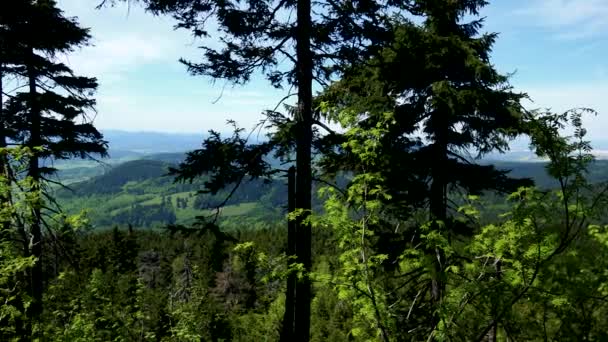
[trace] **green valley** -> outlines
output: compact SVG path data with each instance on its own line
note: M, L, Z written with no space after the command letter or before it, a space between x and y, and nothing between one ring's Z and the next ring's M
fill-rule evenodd
M214 210L228 195L228 191L221 191L215 195L198 193L203 187L202 179L192 183L175 183L172 176L168 175L169 167L175 164L165 162L180 155L159 155L144 159L130 161L108 167L99 166L90 168L82 174L88 174L89 178L83 181L71 183L66 188L55 188L56 196L64 211L74 214L85 210L93 228L105 228L130 225L142 228L157 228L176 223L187 224L192 223L197 216L214 215ZM220 219L230 222L230 218L246 216L250 221L279 219L283 211L280 204L286 194L283 192L284 181L277 179L275 183L265 184L259 181L252 181L241 187L235 192L224 207L220 209Z
M228 195L230 188L224 189L215 195L199 193L204 187L204 179L199 179L191 183L176 183L173 177L168 175L169 167L174 166L185 156L179 153L167 153L147 156L142 159L64 170L60 173L58 177L73 177L77 175L84 179L77 182L63 180L67 187L55 189L57 197L62 207L67 213L76 214L85 210L93 228L100 229L116 226L131 226L141 228L161 228L174 223L187 225L193 222L197 216L209 216L215 214L215 209ZM225 206L221 208L219 216L225 227L245 222L274 222L283 219L285 213L284 204L286 200L286 185L284 179L278 178L270 184L264 184L260 181L247 182L236 190ZM510 171L510 175L517 178L531 178L539 188L555 188L559 184L547 174L545 162L492 161L497 168ZM597 160L590 166L588 176L591 182L602 182L608 180L608 160ZM484 200L489 204L502 209L503 197L487 195ZM316 198L316 206L320 209L321 199Z

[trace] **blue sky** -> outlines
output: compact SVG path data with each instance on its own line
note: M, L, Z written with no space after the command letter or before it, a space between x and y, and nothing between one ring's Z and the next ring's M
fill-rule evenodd
M202 77L190 77L178 60L179 56L197 60L199 42L193 40L187 31L172 31L172 19L154 17L133 6L129 10L125 5L98 11L93 8L98 0L59 0L59 6L70 16L78 16L82 26L91 27L94 44L66 57L77 73L98 77L99 81L97 126L102 129L196 133L214 129L225 132L227 119L232 118L248 129L260 120L262 110L273 106L285 93L272 88L262 79L254 79L249 85L234 87ZM487 17L485 30L501 33L493 52L493 61L500 71L506 73L516 72L511 82L517 90L528 93L534 101L527 107L550 107L557 111L579 106L592 107L600 114L587 120L589 136L595 140L607 138L605 131L608 127L608 58L608 0L493 0L483 11L482 15Z

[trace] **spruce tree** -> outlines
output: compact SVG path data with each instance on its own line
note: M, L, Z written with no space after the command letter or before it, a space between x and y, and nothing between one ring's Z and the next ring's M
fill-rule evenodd
M10 69L20 82L27 85L27 91L19 91L11 95L3 112L10 126L4 128L13 133L13 143L29 148L29 164L27 172L31 194L37 194L31 209L31 219L28 223L29 245L26 255L33 255L37 261L31 272L29 286L33 300L29 314L35 323L42 310L43 276L42 266L44 217L46 207L43 195L44 183L54 170L41 164L41 160L66 159L77 157L84 158L94 154L106 154L106 144L101 134L94 128L87 112L93 109L95 102L92 96L97 87L97 81L93 78L76 76L68 66L58 61L57 55L68 53L87 44L90 38L88 30L80 27L75 18L66 18L53 0L30 0L1 5L0 25L5 28L5 41L10 41Z
M7 148L7 138L6 119L4 113L4 89L5 67L5 60L4 53L6 44L4 37L5 35L3 27L0 27L1 31L0 32L0 179L2 179L3 184L0 184L0 188L5 187L9 187L10 185L8 174L8 167L9 165L7 156L3 150ZM0 206L5 207L10 203L6 193L3 191L0 196ZM4 223L2 227L4 231L8 231L8 223Z
M199 63L182 60L192 75L206 75L216 79L223 79L239 84L246 83L256 72L262 72L274 87L297 86L297 103L292 120L273 112L273 123L289 123L285 141L288 146L295 146L296 181L295 204L297 214L296 225L296 257L306 271L311 271L311 229L307 219L311 211L312 187L312 157L314 128L320 118L314 115L313 98L313 82L323 86L341 72L343 65L363 61L391 39L394 19L405 16L403 11L411 8L411 1L331 0L313 2L309 0L262 0L258 1L216 0L141 0L150 11L156 14L170 14L178 21L177 28L189 29L198 38L213 36L214 32L208 31L207 22L213 20L218 24L219 41L223 45L219 49L203 46L204 61ZM294 337L286 336L286 340L298 339L304 341L309 340L311 287L308 277L302 277L296 287L294 318L296 325L293 331Z
M425 111L421 127L430 143L418 151L419 159L426 162L430 169L429 210L432 228L451 241L454 225L449 216L449 193L453 186L461 186L471 193L498 188L509 181L505 175L491 168L477 165L461 152L469 150L480 156L492 151L504 151L508 146L508 139L522 133L520 101L523 95L512 92L507 83L507 78L496 71L490 62L490 50L496 38L496 34L478 34L483 22L481 18L463 24L466 15L478 16L480 8L488 3L483 0L460 2L437 0L419 2L419 9L426 17L424 27L427 64L422 75L426 81L420 82L424 87L413 87L413 92L418 101L424 101ZM445 291L444 273L448 262L440 246L429 252L434 255L435 269L431 287L431 298L434 310L438 310ZM434 328L440 323L434 318Z
M520 101L525 95L514 92L508 84L508 77L499 73L490 62L490 52L497 34L479 34L483 19L467 21L469 16L476 17L486 1L416 0L412 11L425 19L421 25L404 24L396 29L394 44L368 63L366 67L355 66L349 71L321 97L331 111L349 111L354 114L350 124L365 130L381 128L388 130L378 138L381 160L376 161L376 170L365 170L365 173L376 172L382 176L382 187L389 191L385 213L390 219L407 220L419 207L427 208L430 223L425 232L412 232L416 238L434 236L440 240L426 241L426 253L433 266L429 272L431 279L429 286L430 313L430 330L436 329L439 323L438 314L445 289L444 272L452 261L447 259L440 241L451 242L454 236L467 232L468 228L455 218L457 209L451 202L458 188L466 194L480 194L487 190L509 191L521 185L530 184L529 180L515 180L508 177L506 171L498 170L490 165L478 165L476 158L493 151L507 150L509 140L523 133ZM322 162L325 171L333 174L339 171L363 172L358 165L362 164L342 145L332 151Z
M14 57L15 43L12 39L11 28L5 24L0 19L0 149L7 149L9 140L12 136L10 128L11 126L11 119L7 114L5 109L6 101L6 97L10 92L7 88L5 80L14 75L11 71L11 61ZM8 187L10 184L11 175L9 159L7 151L2 152L4 153L0 153L0 176L4 176L4 184L0 184ZM0 199L0 204L9 204L10 199L6 197L9 193L5 193ZM5 231L8 231L8 227L6 227ZM2 14L0 14L1 19Z

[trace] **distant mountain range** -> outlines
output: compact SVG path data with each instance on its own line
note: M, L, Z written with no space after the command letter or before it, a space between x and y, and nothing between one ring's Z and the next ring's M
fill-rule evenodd
M44 161L44 165L52 165L61 170L64 175L71 180L78 180L85 179L78 176L81 174L87 173L90 175L97 175L102 173L103 168L133 160L146 159L151 156L165 153L167 158L173 158L167 162L177 163L183 159L183 154L188 151L200 148L207 134L191 134L152 132L133 132L117 130L102 130L105 140L109 142L108 158L99 159L99 162L89 160L71 159L73 160ZM83 172L85 168L89 168L88 172ZM98 169L94 172L91 168ZM175 158L181 158L178 162Z
M208 136L207 132L201 132L200 134L186 133L138 132L115 130L103 130L104 137L110 144L110 155L111 159L120 159L129 157L136 158L151 154L178 152L186 152L200 147L204 139ZM539 161L532 151L529 150L528 141L525 139L517 139L511 143L511 150L503 154L499 153L491 153L484 158L490 160L511 161ZM598 159L608 159L608 140L596 139L591 142L594 149L594 153Z
M77 213L84 209L88 209L92 224L96 227L107 227L113 224L132 224L139 227L161 226L168 223L181 223L192 222L196 216L206 212L203 208L216 205L221 202L230 189L223 190L217 196L197 194L203 187L203 180L197 180L193 183L176 184L171 176L167 175L168 167L184 159L184 153L161 153L148 155L142 158L109 165L96 165L89 167L73 167L60 170L58 177L71 189L57 188L57 197L68 212ZM286 190L284 179L278 178L269 184L258 181L244 183L234 195L223 215L237 223L242 222L246 217L258 219L263 217L272 220L277 220L281 217L283 205L286 200ZM510 171L510 175L516 178L532 178L540 188L550 188L558 186L557 182L548 175L545 168L546 163L540 162L496 161L492 163L498 168ZM590 166L588 176L591 182L599 182L608 181L608 160L598 160Z
M148 158L153 155L166 154L166 157L173 158L167 162L178 163L175 153L184 153L201 147L203 140L209 135L205 133L196 134L188 133L135 132L116 130L103 130L104 137L109 143L109 158L101 160L105 163L111 165L137 159ZM542 161L529 149L527 140L519 139L511 143L511 149L505 153L491 153L482 158L487 161L516 162L537 162ZM592 144L595 156L599 159L608 159L608 140L594 140ZM56 161L55 166L61 169L93 166L89 161L72 160L68 161Z
M195 134L177 133L145 132L134 132L115 130L102 130L104 137L110 144L110 151L115 153L110 157L115 158L121 153L127 152L144 154L170 152L181 152L191 150L200 147L202 142L207 135L206 133Z

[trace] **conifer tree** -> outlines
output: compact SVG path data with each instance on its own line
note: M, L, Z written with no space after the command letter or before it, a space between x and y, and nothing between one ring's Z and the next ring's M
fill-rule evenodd
M3 184L0 184L0 188L10 186L8 174L8 159L3 151L7 146L7 136L4 111L4 88L5 66L4 68L5 61L3 52L5 44L4 41L4 29L0 34L0 179L2 179ZM3 191L0 197L0 206L7 206L9 201L6 194ZM8 229L8 223L4 223L2 228L6 232Z
M431 37L429 47L449 46L445 51L438 52L428 51L431 62L426 71L430 77L421 97L426 103L428 110L422 127L431 144L420 152L422 159L430 161L430 184L429 210L433 228L449 239L451 234L448 219L448 194L450 184L460 184L466 188L472 188L488 179L495 180L494 170L484 169L465 160L458 152L464 149L472 149L481 154L507 148L505 137L517 135L520 118L517 114L520 96L506 88L507 78L497 73L489 62L490 49L496 37L495 33L478 36L483 21L479 19L462 24L463 16L470 14L476 16L480 8L488 3L483 0L464 2L438 1L420 2L420 9L427 17L424 27ZM431 297L435 311L444 296L445 286L442 275L447 263L440 248L435 248L435 276L432 282ZM473 174L477 177L469 178Z
M4 149L8 147L8 141L11 135L9 130L10 124L10 119L6 113L5 108L5 93L7 96L9 92L6 88L5 80L11 75L10 62L15 46L13 41L11 41L10 28L0 21L0 150ZM4 177L4 184L0 184L1 185L10 186L10 174L8 154L3 152L4 153L0 153L0 176ZM0 204L4 204L8 205L9 200L8 193L4 193L0 198ZM5 231L8 231L8 227L5 227Z
M27 87L27 91L18 91L9 98L3 113L11 127L4 127L14 134L13 143L28 147L30 154L27 174L32 194L39 194L32 205L32 218L28 226L29 245L26 255L32 255L37 261L32 270L29 284L33 302L30 308L30 316L35 321L42 311L43 275L42 267L45 202L41 190L53 169L42 165L40 161L54 159L84 158L92 154L106 154L106 144L87 116L87 111L93 109L95 102L92 96L97 87L97 81L93 78L76 76L68 66L58 61L57 55L69 53L79 47L86 45L90 37L88 30L80 27L74 18L66 18L53 0L28 0L1 4L0 26L6 28L5 41L9 41L11 58L9 62L11 71Z
M182 60L191 74L208 76L241 84L246 82L256 73L261 71L274 87L297 86L297 103L292 120L273 112L273 123L289 123L285 141L290 146L295 146L296 182L295 206L297 214L296 225L297 243L296 250L297 262L302 263L306 272L311 270L311 230L307 218L312 208L312 154L314 126L320 119L314 115L313 98L313 82L323 86L341 71L344 64L362 61L391 39L394 20L404 16L403 10L410 10L411 1L330 0L315 2L308 0L262 0L258 1L188 0L141 0L150 11L156 14L170 14L178 21L177 28L190 29L196 38L213 36L206 25L208 21L213 20L218 23L221 48L201 47L204 52L204 61L199 63ZM296 286L295 307L295 338L307 341L309 336L311 288L309 278L303 277Z
M454 218L456 209L450 202L455 189L463 189L466 194L480 194L486 190L508 191L530 182L526 180L514 180L492 166L480 165L475 162L475 158L492 151L503 151L508 148L508 140L523 133L520 100L526 95L513 92L508 83L508 77L497 72L490 61L490 51L497 34L479 34L483 19L466 20L468 16L477 16L480 8L488 3L482 0L466 1L431 0L414 2L413 12L423 17L425 21L420 25L403 25L397 29L394 44L365 67L355 66L321 98L331 110L348 110L355 114L351 122L360 129L371 130L384 126L388 130L379 137L382 160L377 160L375 171L382 175L382 187L389 190L387 208L392 208L392 218L408 219L416 208L427 207L431 224L424 236L434 236L436 240L427 242L427 255L433 262L429 287L432 311L431 330L438 326L438 311L445 291L444 272L449 263L438 241L451 241L453 236L465 232L467 228ZM327 172L334 173L340 170L358 170L360 162L346 149L340 147L326 157L322 164Z

